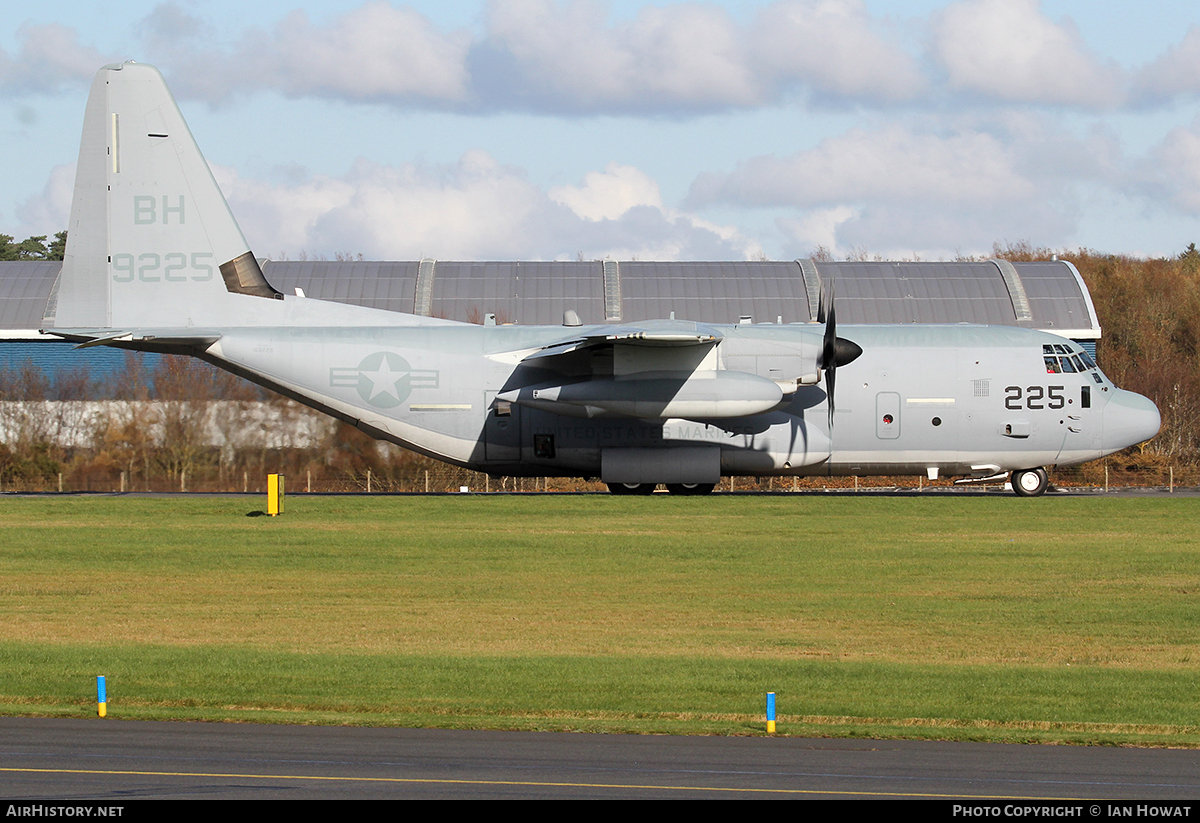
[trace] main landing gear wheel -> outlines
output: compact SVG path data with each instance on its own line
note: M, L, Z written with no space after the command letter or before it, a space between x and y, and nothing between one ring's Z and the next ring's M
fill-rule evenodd
M1029 469L1014 471L1011 476L1011 482L1013 490L1018 496L1033 497L1044 494L1048 486L1048 475L1044 468Z
M611 494L622 495L645 495L652 494L657 484L649 483L608 483L608 488Z
M680 484L666 484L666 488L671 494L682 495L706 495L712 492L715 488L715 484L691 484L684 483Z

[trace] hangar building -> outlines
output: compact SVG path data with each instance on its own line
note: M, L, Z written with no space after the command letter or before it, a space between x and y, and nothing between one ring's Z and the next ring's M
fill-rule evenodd
M574 310L584 324L631 322L670 317L703 322L815 322L822 284L835 283L838 325L855 324L963 323L1018 326L1049 331L1079 342L1092 352L1102 333L1089 292L1075 267L1068 261L1024 262L828 262L803 259L786 262L652 262L630 261L558 262L452 262L427 259L409 262L260 261L267 281L287 295L299 290L308 297L462 321L552 325L562 323L565 311ZM61 262L0 262L0 362L0 367L28 359L46 369L85 363L100 373L123 358L123 352L102 347L72 352L72 345L37 334L45 317L52 316Z

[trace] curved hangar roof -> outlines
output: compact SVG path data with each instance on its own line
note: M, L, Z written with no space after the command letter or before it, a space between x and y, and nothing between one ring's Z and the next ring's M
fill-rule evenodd
M838 323L970 323L1038 328L1076 339L1098 339L1101 331L1087 287L1070 262L816 262L805 259L788 262L452 262L428 260L406 262L264 262L262 267L268 282L286 294L299 288L309 297L479 323L492 313L500 323L561 324L565 310L574 310L584 324L674 317L705 322L730 323L749 316L755 322L806 322L815 320L822 283L835 282ZM57 262L0 262L0 335L8 339L36 338L62 266Z
M1078 339L1098 339L1101 330L1087 289L1074 266L1066 261L1014 263L1000 260L968 263L898 262L817 262L806 259L788 262L452 262L428 260L397 263L269 262L262 267L269 282L287 294L300 287L306 296L480 323L490 312L500 321L529 325L562 323L564 311L575 310L583 323L627 322L670 317L706 322L729 323L749 315L754 321L808 322L816 319L821 284L834 281L839 323L971 323L1039 328Z

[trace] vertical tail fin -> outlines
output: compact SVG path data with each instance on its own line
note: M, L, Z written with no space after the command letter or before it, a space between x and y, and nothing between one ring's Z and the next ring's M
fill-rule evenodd
M87 103L66 250L53 323L55 328L177 327L217 323L243 295L270 298L279 294L267 283L158 69L147 64L125 63L105 66L96 74Z

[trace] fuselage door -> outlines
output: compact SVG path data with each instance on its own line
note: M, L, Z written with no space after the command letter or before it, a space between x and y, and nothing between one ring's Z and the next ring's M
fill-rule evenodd
M485 404L486 414L484 430L485 452L485 459L490 462L518 462L521 457L521 406L496 400L497 391L490 390L485 392Z

